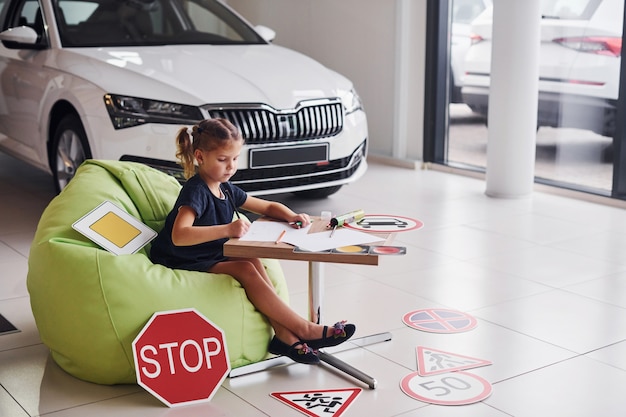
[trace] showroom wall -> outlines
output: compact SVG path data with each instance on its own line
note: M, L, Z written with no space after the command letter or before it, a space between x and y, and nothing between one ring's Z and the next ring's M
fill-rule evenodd
M254 25L266 25L278 33L273 43L299 51L310 56L352 80L364 103L368 117L370 138L370 155L409 161L422 160L424 97L424 60L426 1L401 0L226 0L230 5Z

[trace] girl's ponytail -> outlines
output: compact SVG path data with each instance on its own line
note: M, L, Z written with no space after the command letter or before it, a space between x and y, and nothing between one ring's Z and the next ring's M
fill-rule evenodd
M195 166L194 154L192 141L187 128L183 127L178 132L176 139L176 149L177 147L176 157L178 158L183 169L185 178L188 179L196 173Z

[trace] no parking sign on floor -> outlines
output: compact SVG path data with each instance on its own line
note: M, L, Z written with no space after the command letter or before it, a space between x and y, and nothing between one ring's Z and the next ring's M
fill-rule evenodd
M477 320L472 316L466 313L454 310L436 308L434 309L423 309L410 312L403 317L403 322L408 326L423 331L437 333L455 333L467 331L474 329L477 325Z

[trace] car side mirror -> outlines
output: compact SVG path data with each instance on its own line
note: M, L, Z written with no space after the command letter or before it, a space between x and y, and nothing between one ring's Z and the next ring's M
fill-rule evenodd
M27 26L20 26L18 27L10 28L0 33L0 41L2 41L3 45L11 49L43 49L48 46L44 43L37 43L38 35L35 30Z
M258 25L254 27L255 31L267 42L271 42L275 39L276 35L275 31L265 26L261 25Z

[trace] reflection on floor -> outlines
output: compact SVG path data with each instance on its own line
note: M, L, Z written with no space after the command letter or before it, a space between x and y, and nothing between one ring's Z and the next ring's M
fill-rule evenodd
M29 248L40 214L53 196L51 178L7 156L0 155L0 313L21 331L0 336L0 415L9 417L46 416L80 417L115 416L303 416L269 394L295 391L364 388L344 414L356 416L529 416L621 416L626 406L626 279L626 210L537 192L528 199L506 200L486 198L484 181L438 172L408 170L372 164L365 178L322 201L304 201L288 195L276 196L294 208L316 214L325 209L338 213L360 208L369 213L395 214L420 219L425 225L422 229L398 234L394 243L408 247L406 256L382 258L379 267L335 264L326 267L325 315L328 319L345 318L358 324L357 336L390 331L394 338L390 341L343 351L336 356L377 378L378 386L374 391L324 365L318 367L290 364L259 373L226 380L210 403L169 409L138 386L102 386L81 381L65 373L51 359L39 336L31 313L25 281ZM399 381L417 370L417 346L487 360L493 364L465 371L490 382L493 392L482 402L458 407L428 404L402 392ZM418 309L448 309L464 312L478 320L475 329L453 334L428 333L408 326L401 320L405 314ZM296 262L283 262L293 306L305 317L307 313L307 265ZM440 382L413 386L432 396L446 393ZM460 377L447 380L450 390L463 397L465 384Z
M600 135L588 130L569 128L542 127L537 130L536 141L535 174L537 178L572 185L576 188L594 189L596 193L608 195L612 187L613 155L612 138ZM486 166L488 133L484 118L473 112L464 104L451 104L449 108L450 114L450 126L447 158L451 164L478 167L482 169Z

